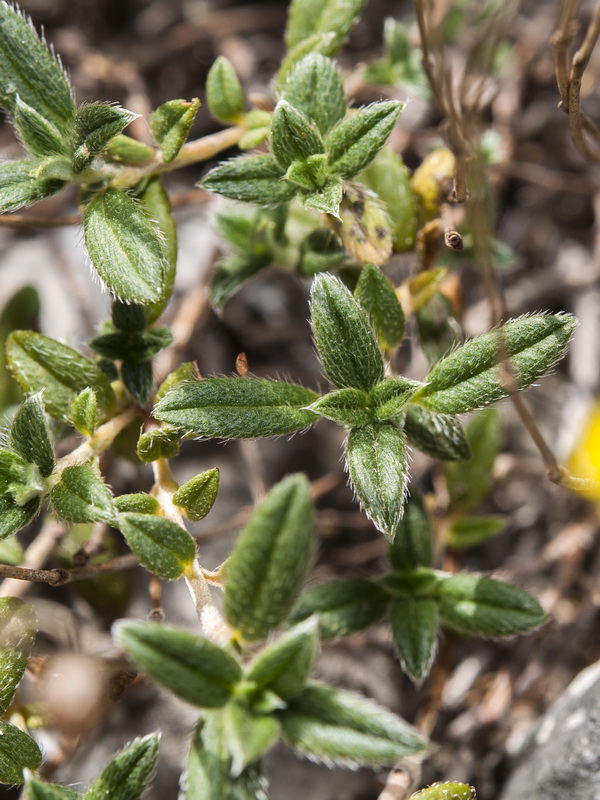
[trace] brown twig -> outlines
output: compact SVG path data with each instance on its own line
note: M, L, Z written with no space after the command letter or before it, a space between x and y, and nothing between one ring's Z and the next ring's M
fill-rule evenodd
M66 523L48 517L41 529L26 551L20 568L38 570L46 563L67 531ZM20 597L29 589L29 584L19 577L5 575L5 579L0 586L0 597Z
M588 65L594 48L600 35L600 2L596 7L592 21L586 33L583 43L573 56L568 85L568 112L571 132L574 141L581 153L591 160L600 162L600 153L590 147L584 136L584 130L596 140L596 145L600 145L600 131L594 123L582 113L580 107L582 78Z
M34 569L26 567L4 565L0 564L0 577L12 578L22 581L44 583L55 586L60 586L98 576L103 574L121 571L139 565L138 559L132 554L126 554L100 564L91 564L70 569L59 568L51 569Z

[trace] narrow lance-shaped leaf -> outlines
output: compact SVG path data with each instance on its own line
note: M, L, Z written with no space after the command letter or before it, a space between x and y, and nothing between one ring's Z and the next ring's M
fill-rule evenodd
M182 99L171 100L158 107L153 113L150 119L150 125L153 137L161 148L162 160L168 163L175 158L186 140L199 108L201 102L197 97L190 101L186 101Z
M0 716L5 713L22 678L26 667L28 657L33 646L37 629L36 616L33 607L25 604L16 597L0 598Z
M407 455L405 442L401 432L393 423L381 422L360 427L352 430L348 436L347 447L347 463L352 483L362 507L374 524L392 541L402 515L408 475Z
M144 304L147 325L151 323L159 317L170 298L172 293L175 279L178 248L176 225L172 215L171 204L161 176L157 175L151 178L139 196L146 215L157 228L160 234L167 262L164 279L163 299L155 304Z
M388 604L388 596L377 584L366 579L357 578L341 581L335 581L310 589L302 595L290 618L290 622L297 622L317 613L319 621L319 634L322 639L329 639L348 635L364 629L380 619L385 612Z
M312 683L289 703L287 708L277 714L281 722L284 739L293 747L304 755L329 765L337 764L353 767L364 765L375 767L392 764L409 754L421 751L426 748L426 742L420 738L414 729L403 720L375 703L355 694Z
M361 271L354 295L366 311L376 332L380 346L386 348L392 348L398 345L403 338L405 322L404 313L391 283L375 264L366 264Z
M71 137L72 155L72 164L74 172L79 173L91 164L94 158L102 152L110 140L118 134L138 116L134 113L115 105L97 103L84 105L79 108L73 122L73 129Z
M186 431L188 435L207 437L234 438L251 438L287 434L309 426L318 416L306 408L318 397L314 392L297 385L257 378L210 378L204 380L182 383L168 392L155 408L153 413L156 418Z
M223 649L207 640L171 626L137 622L121 621L113 625L113 633L117 642L126 649L143 671L187 702L203 708L219 708L231 699L234 690L242 675L242 671L237 661Z
M404 103L397 101L385 101L368 106L342 121L330 132L326 142L331 171L345 178L351 178L356 175L368 165L385 143L404 107Z
M214 118L225 124L238 123L244 114L245 104L242 86L231 62L225 56L219 56L214 62L209 71L206 82L206 101L210 112Z
M353 427L362 425L372 421L372 411L368 404L369 395L361 389L346 388L334 391L317 399L310 407L311 410L327 418L346 426Z
M297 63L291 72L283 90L283 96L292 106L305 114L307 118L316 124L320 132L324 135L340 120L345 116L346 104L343 86L339 73L330 59L318 53L312 53Z
M390 619L393 639L404 669L412 680L419 686L428 673L435 656L438 627L438 612L437 603L430 598L406 596L397 598L392 603L390 609Z
M58 61L37 34L30 22L9 3L3 2L0 5L0 105L4 106L11 114L15 113L17 96L57 127L61 132L65 130L74 113L74 105L70 87L64 72Z
M25 777L24 796L23 800L77 800L80 796L75 790L56 784L51 784L40 781L30 772L26 770Z
M316 126L303 112L293 106L283 98L277 105L274 112L271 127L271 149L274 156L281 167L286 169L295 161L303 161L312 155L324 152L324 145Z
M114 295L126 301L137 303L160 303L166 299L167 285L167 265L165 249L156 229L139 205L125 192L115 188L109 188L96 195L85 210L84 225L85 242L92 263L102 280Z
M88 387L76 396L76 397L71 405L70 414L71 421L76 429L85 436L91 436L96 428L98 417L98 411L96 394L94 390Z
M440 583L437 591L441 620L452 628L465 633L489 636L505 636L517 634L539 626L547 620L547 616L536 599L526 592L510 584L472 574L456 574L448 577Z
M312 326L316 344L324 371L334 386L341 389L346 387L369 390L384 378L384 369L383 360L366 313L342 283L331 275L323 274L315 277L311 294Z
M471 340L437 363L427 377L427 383L413 399L433 411L452 414L461 413L482 407L508 395L510 386L514 382L516 388L525 388L548 371L563 354L577 324L577 320L569 314L528 316L509 322L500 329ZM509 358L511 375L505 375L499 364L505 356Z
M224 598L225 615L230 624L249 642L261 639L285 620L295 601L308 567L313 526L313 512L308 483L303 475L292 475L273 487L253 514L242 532L225 568L226 588Z
M187 567L192 563L196 555L196 548L194 540L186 530L165 517L154 516L147 513L128 512L118 515L117 527L121 530L131 549L147 569L159 577L173 580L179 578Z
M104 482L97 467L90 465L69 466L62 470L59 480L52 489L50 497L55 510L61 517L74 522L114 522L116 518L116 512L110 491Z
M58 130L54 124L17 96L15 110L15 125L18 136L24 146L32 155L41 157L54 154L68 154L68 148L65 136Z
M40 159L8 162L0 165L0 213L14 211L37 202L58 192L65 184L63 180L36 177L35 172L41 161Z
M2 745L0 749L0 783L19 784L23 782L23 768L37 769L41 763L42 755L38 746L32 738L14 725L0 721L0 734Z
M404 422L404 428L408 441L420 450L433 458L449 461L460 461L468 459L470 455L469 445L461 425L457 418L451 415L434 413L424 408L412 404L406 410L406 416Z
M402 571L411 570L419 566L430 567L433 563L433 534L427 513L420 495L411 489L410 495L405 506L403 517L399 525L393 542L390 546L390 558L394 568Z
M271 155L259 155L255 156L243 156L224 163L210 171L201 184L207 190L231 199L268 205L276 205L290 200L297 192L298 188L283 179L284 171Z
M42 399L47 412L58 418L68 418L73 402L80 392L89 386L95 390L99 407L104 413L112 407L115 400L114 393L106 376L96 364L73 349L48 337L32 331L15 331L8 337L6 348L9 367L13 375L24 391L31 393L38 392L43 389Z
M9 434L10 445L14 451L24 458L28 462L37 465L43 477L48 477L53 471L55 464L55 457L48 427L42 405L42 394L36 394L26 399L17 410L12 422Z
M134 800L138 800L142 797L153 772L158 754L160 736L156 734L152 734L135 740L113 758L97 780L93 784L84 795L84 800Z
M403 412L409 401L421 386L418 382L406 378L400 377L398 378L387 378L379 383L371 390L369 398L373 408L374 418L381 420L386 420L397 416Z

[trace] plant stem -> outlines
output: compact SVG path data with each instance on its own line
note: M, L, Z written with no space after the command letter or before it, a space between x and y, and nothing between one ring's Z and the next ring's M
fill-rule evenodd
M132 406L99 427L92 436L81 444L74 450L59 460L56 466L55 474L60 474L66 467L85 463L106 450L122 430L139 415L140 411L137 407Z
M43 566L67 531L66 523L51 518L47 518L38 534L25 552L22 565L12 569L28 569L38 570ZM29 584L20 576L6 576L0 587L0 597L20 597L29 589Z

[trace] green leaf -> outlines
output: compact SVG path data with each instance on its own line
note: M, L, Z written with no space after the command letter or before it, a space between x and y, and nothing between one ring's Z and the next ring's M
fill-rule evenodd
M19 784L23 782L23 768L37 769L42 762L42 754L38 746L32 738L15 726L6 722L0 721L0 735L2 743L0 750L0 783ZM0 21L2 16L0 10Z
M393 248L394 252L404 252L413 249L415 245L418 225L417 212L415 200L410 184L410 173L400 157L389 147L383 147L375 158L357 178L376 194L384 204L392 223Z
M133 512L143 514L158 514L160 506L156 498L144 493L133 493L131 494L125 494L115 498L114 503L118 512Z
M313 511L308 482L302 474L289 476L272 488L252 515L242 532L225 567L226 587L224 597L225 617L246 641L261 640L285 620L295 601L307 571L310 555L313 526Z
M494 462L502 443L502 426L498 411L494 409L485 409L470 420L466 430L467 441L472 455L467 462L445 465L446 480L453 507L458 507L465 510L473 509L484 500L492 486L493 478L492 473Z
M313 683L289 703L287 709L279 713L284 739L299 752L311 758L329 765L337 764L353 767L365 765L376 767L393 764L407 755L421 751L426 748L426 742L418 736L415 730L403 720L377 704L356 694Z
M433 534L428 516L420 495L412 490L405 506L403 517L399 524L393 541L390 547L390 557L393 567L398 570L411 570L421 566L430 567L433 563Z
M32 155L41 157L53 154L68 154L68 148L64 137L54 124L40 114L17 95L15 109L15 124L17 135L24 146Z
M114 757L96 780L84 795L84 800L139 800L143 795L154 770L158 755L160 734L151 734L141 738L136 739Z
M5 349L6 339L12 331L23 328L32 329L37 329L40 311L40 302L38 292L34 287L25 285L13 293L9 293L8 297L0 314L0 375L4 377L0 381L0 410L4 411L10 405L18 405L23 399L22 393L18 385L7 372L7 359Z
M297 109L285 100L281 99L276 106L271 123L271 150L276 160L283 169L287 169L294 161L305 161L309 156L324 152L324 145L316 125L301 111Z
M8 3L2 2L0 6L0 104L14 116L18 97L34 109L47 120L55 125L59 131L64 132L74 113L74 104L69 83L58 61L38 36L28 19Z
M317 229L308 235L301 244L301 252L298 270L301 275L312 276L318 272L333 270L348 259L348 255L331 231L323 229Z
M0 213L14 211L37 202L58 192L66 184L61 180L36 177L34 173L40 163L40 159L8 162L0 165Z
M392 348L397 346L403 338L405 323L404 313L396 295L394 287L378 267L373 264L366 264L361 271L354 295L365 310L377 334L380 347L385 348Z
M300 111L316 124L321 134L325 135L346 114L346 103L342 81L336 68L330 59L318 53L311 53L296 64L289 75L283 91L283 96L292 106Z
M167 163L172 161L177 155L186 140L199 108L201 102L197 97L190 101L179 99L170 100L158 107L152 114L150 118L150 127L155 141L161 148L162 160Z
M168 625L151 623L120 621L113 626L113 634L116 640L131 656L144 672L187 702L203 708L220 708L230 700L236 687L242 676L242 671L237 661L223 649L207 640Z
M283 700L287 700L298 694L303 688L311 673L316 655L318 642L318 630L317 619L314 617L296 626L263 649L246 670L245 680L254 684L261 689L267 689L273 692Z
M329 56L334 56L338 48L336 33L331 31L331 32L312 34L292 47L282 61L274 82L274 86L277 91L281 92L293 67L308 54L317 53Z
M224 715L222 711L205 712L196 730L190 751L186 770L182 782L185 793L185 800L267 800L266 785L260 774L259 764L250 765L238 778L231 775L231 759L225 727Z
M56 784L51 784L40 781L28 771L25 772L24 800L77 800L80 796L75 790Z
M235 777L239 777L248 766L263 756L278 740L280 736L280 727L276 718L270 715L256 714L239 702L234 701L227 704L223 710L224 726L228 747L232 755L231 774Z
M96 337L89 342L89 346L106 358L114 360L121 360L139 363L150 360L159 352L172 343L172 334L168 328L154 328L149 331L131 331L119 330ZM135 305L130 308L140 309L143 314L143 308Z
M444 413L461 413L485 406L508 395L507 387L513 379L504 376L500 364L506 354L510 360L510 368L517 388L526 388L548 371L563 354L577 324L576 317L565 314L524 317L505 324L502 328L469 341L436 364L428 376L426 384L413 399L433 411Z
M462 783L450 782L437 783L410 796L410 800L477 800L476 795L475 788Z
M166 579L178 579L196 556L196 545L190 534L183 528L165 517L153 516L147 513L126 512L119 514L117 526L122 532L130 547L140 561L150 572Z
M9 496L4 496L0 498L0 540L10 537L26 525L38 513L40 505L40 500L36 496L21 506L17 505L15 501Z
M155 152L153 148L126 135L120 134L111 139L108 143L105 149L105 157L114 162L128 164L126 165L141 166L149 163L155 158Z
M296 623L318 613L320 639L330 639L349 635L366 628L378 620L384 615L388 602L388 597L377 584L366 579L356 578L332 582L310 589L302 595L290 618L291 622Z
M257 155L255 156L243 156L224 163L210 171L202 183L203 187L209 191L235 200L258 203L262 205L276 205L290 200L297 192L297 188L287 181L283 180L284 172L272 155Z
M392 602L389 613L394 643L402 662L403 669L415 684L420 685L427 675L435 657L438 626L438 609L437 604L433 599L407 596L402 598L397 598Z
M548 618L536 599L524 591L510 584L471 574L458 574L447 577L440 585L437 591L442 622L463 633L497 637L518 634L539 626L545 622Z
M135 361L127 360L122 363L121 368L121 376L125 387L135 402L143 406L148 400L151 393L153 382L153 375L152 364L148 361Z
M169 391L179 384L186 381L192 381L198 379L198 372L196 362L184 362L165 379L158 389L155 396L157 401L161 400Z
M406 405L418 390L422 384L412 380L400 377L401 378L387 378L376 385L370 392L370 401L374 407L374 417L380 420L385 420L393 417L402 412Z
M10 597L0 598L0 716L4 715L10 704L24 673L28 659L34 643L37 630L37 624L35 612L32 606L24 604L19 598Z
M166 301L168 267L166 257L166 249L162 242L158 231L138 204L127 193L115 188L108 188L95 196L85 210L84 225L84 237L89 256L99 276L113 294L128 302L141 303L160 303Z
M388 539L393 540L399 522L402 516L408 476L406 445L401 431L391 423L382 422L363 426L352 430L348 436L347 447L347 463L351 480L363 510Z
M34 393L44 389L42 399L47 412L57 418L68 418L73 401L81 391L88 387L95 389L99 407L104 414L114 406L115 399L114 393L106 376L96 364L69 347L41 334L31 331L15 331L8 337L6 348L9 367L14 377L25 392Z
M71 405L70 414L70 419L76 429L85 436L91 436L94 432L96 428L98 419L98 411L96 393L92 388L88 387L75 397Z
M112 138L117 135L135 119L137 115L117 105L96 103L81 106L77 111L73 124L73 130L71 138L72 152L72 166L75 173L80 173L90 165L95 157L101 153Z
M13 450L29 463L36 464L42 476L47 477L53 472L55 464L54 451L42 403L42 394L38 393L26 399L17 410L10 427L9 436L10 445Z
M406 410L404 428L408 441L420 450L433 458L449 461L460 461L469 459L470 455L469 446L461 424L456 417L444 414L438 414L416 405L410 405Z
M456 549L460 549L474 546L482 543L503 531L507 525L507 520L501 516L491 516L473 517L467 517L454 521L451 527L448 542L448 546Z
M171 428L167 426L140 435L137 445L137 454L141 461L148 463L161 458L171 458L176 456L179 451L179 443L184 434L182 430L178 428Z
M353 427L360 426L372 421L372 413L368 403L369 397L365 391L352 388L346 388L334 391L317 399L310 407L311 411L346 426Z
M13 538L8 540L0 541L0 562L6 564L15 566L21 564L24 559L24 551L22 545L16 538Z
M301 195L300 198L304 206L336 217L339 215L339 210L343 195L343 187L341 181L335 178L329 178L325 185L317 191L310 191Z
M303 387L288 383L263 379L245 377L241 378L212 378L180 384L167 393L155 408L153 413L156 418L185 430L190 436L229 438L252 438L288 434L308 426L316 419L316 415L306 408L318 397L315 393Z
M329 134L326 142L331 172L347 179L356 175L368 165L385 143L404 107L404 103L397 101L387 101L372 104L360 110L354 115L338 123Z
M172 293L175 279L178 249L177 232L175 222L172 215L170 200L161 176L157 175L149 179L144 189L138 196L146 215L156 227L160 235L167 263L165 270L164 279L163 299L155 304L145 305L145 311L147 324L151 323L159 317L170 298Z
M320 359L324 370L331 383L337 388L356 388L368 391L384 378L384 363L366 313L343 284L333 276L327 274L317 275L313 283L311 299L313 332Z
M204 518L210 511L215 501L218 492L220 475L218 468L213 468L197 475L185 482L173 495L173 503L182 508L187 518L193 521L198 521Z
M235 124L240 122L245 110L245 104L242 86L231 62L225 56L219 56L214 62L209 71L206 82L206 101L210 112L214 118L225 124Z
M288 50L292 49L309 37L317 34L332 33L334 38L326 55L333 55L341 46L357 20L364 5L364 0L293 0L289 8L285 39Z
M63 518L73 522L114 522L116 518L116 511L110 491L104 482L96 466L90 465L69 466L62 470L59 480L52 489L50 496L53 505L57 513Z

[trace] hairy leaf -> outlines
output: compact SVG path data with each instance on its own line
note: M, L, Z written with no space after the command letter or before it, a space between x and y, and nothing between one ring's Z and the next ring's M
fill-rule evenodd
M137 115L116 105L104 104L97 103L84 105L79 108L73 122L73 129L71 137L72 155L72 165L74 172L80 173L90 165L95 157L101 153L112 138L117 135L135 119Z
M243 704L234 700L226 705L223 712L225 732L229 750L232 756L231 772L234 777L239 777L248 766L259 759L276 743L280 736L280 728L277 720L274 716L255 713Z
M23 768L38 769L42 759L42 754L38 746L32 738L15 726L6 722L0 721L0 735L2 743L0 750L0 783L19 784L23 782Z
M359 426L372 421L372 413L368 404L369 396L364 390L350 388L346 388L334 391L317 399L310 407L312 411L341 424L351 427Z
M237 158L224 163L210 171L202 183L203 187L207 190L235 200L258 203L262 205L275 205L286 202L297 193L297 188L287 181L283 180L284 172L272 155L256 155Z
M438 626L438 610L437 603L433 600L428 598L407 596L397 598L392 602L389 613L393 639L404 669L415 684L420 685L427 675L435 656Z
M415 405L410 405L406 410L404 429L410 443L431 457L447 461L456 461L467 460L470 456L469 446L461 424L454 416L436 413Z
M158 754L160 735L156 734L151 734L141 738L136 739L114 757L85 794L83 800L139 800L145 791L154 769Z
M333 33L334 38L326 55L333 55L340 47L357 20L364 5L364 0L293 0L289 8L285 39L289 51L311 36L318 34Z
M403 338L405 322L403 311L392 284L375 264L366 264L361 271L354 295L366 311L376 332L380 346L386 348L392 348L398 345Z
M290 73L283 89L283 96L292 106L305 114L307 118L315 123L323 136L340 120L345 116L346 104L342 81L336 68L330 59L318 53L311 53L297 63Z
M245 104L242 86L231 62L225 56L219 56L213 63L208 74L206 84L206 101L210 112L214 118L225 124L238 123L244 114Z
M17 96L15 108L15 125L18 136L24 146L32 155L42 157L54 154L68 154L68 147L64 137L54 124Z
M218 468L213 468L197 475L182 484L173 496L173 503L183 509L187 518L193 521L198 521L204 518L210 511L215 501L218 491L220 474Z
M9 433L9 440L11 448L28 462L37 465L43 477L47 477L53 472L55 464L54 452L49 430L42 404L42 394L40 393L27 398L18 409L12 421Z
M0 598L0 716L5 713L22 678L33 646L37 629L36 615L33 607L14 597Z
M193 561L196 555L195 541L187 531L167 518L149 514L128 511L118 514L117 527L121 530L131 549L149 571L165 579L177 579Z
M37 202L58 192L66 183L62 180L52 179L44 177L36 177L35 172L40 163L40 159L8 162L0 165L0 213L14 211Z
M150 117L150 125L153 137L161 148L162 160L168 163L175 158L186 140L200 105L200 100L196 98L191 101L176 99L168 101L157 108Z
M276 160L283 169L287 169L294 161L305 161L309 156L324 152L324 145L316 125L307 116L284 99L281 99L277 105L274 112L271 127L271 150Z
M413 569L421 566L430 567L433 563L433 535L429 519L421 498L415 491L412 491L405 505L403 517L399 525L393 542L390 546L390 559L395 569L404 571Z
M51 501L57 513L66 519L73 522L114 522L116 518L116 512L110 491L104 482L97 467L91 465L68 466L60 473L60 480L56 483L51 492Z
M400 414L420 387L421 383L404 378L387 378L376 385L370 392L370 400L374 408L374 417L380 420L385 420L391 418Z

